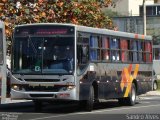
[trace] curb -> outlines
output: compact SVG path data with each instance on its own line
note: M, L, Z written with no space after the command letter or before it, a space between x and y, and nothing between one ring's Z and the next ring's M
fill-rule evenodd
M160 96L160 91L150 91L144 94L138 96Z
M150 91L145 94L149 95L153 95L160 96L160 91Z

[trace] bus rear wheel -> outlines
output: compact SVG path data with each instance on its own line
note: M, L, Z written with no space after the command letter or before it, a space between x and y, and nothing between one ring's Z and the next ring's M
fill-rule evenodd
M136 101L136 88L134 83L132 83L131 91L128 98L126 99L128 104L128 105L132 106L135 105Z
M129 93L129 97L125 98L119 98L118 100L119 104L124 105L128 105L132 106L135 105L136 101L136 88L134 83L133 83L131 88L131 92Z

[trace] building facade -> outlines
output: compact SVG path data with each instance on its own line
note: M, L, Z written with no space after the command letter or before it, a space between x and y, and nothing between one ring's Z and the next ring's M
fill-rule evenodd
M156 37L156 39L159 39L160 33L160 4L160 0L146 0L146 18L146 31L147 35L151 35ZM142 4L140 5L139 6L137 2L137 6L139 9L138 16L130 16L116 17L113 18L114 25L117 26L119 31L129 32L134 33L143 34L143 16L143 8ZM126 1L131 2L127 4L132 4L133 2L134 1L138 1L138 0L118 0L121 1ZM121 7L123 10L123 6L120 6L120 4L116 5L119 6L119 10ZM143 3L143 0L139 0L140 1ZM133 12L136 13L136 11ZM133 5L134 7L134 4Z
M146 16L160 16L160 3L158 4L150 5L146 5ZM143 16L143 6L141 5L139 11L140 9L139 14L140 12L140 16Z
M127 17L114 17L113 20L115 26L117 26L119 31L129 32L134 33L143 34L143 17L141 16L129 16ZM146 27L147 35L151 35L158 36L160 35L160 17L156 16L147 16L146 21Z
M113 0L114 3L115 1L116 6L114 7L109 7L109 9L110 9L117 12L122 15L125 16L139 16L139 8L140 8L139 6L143 4L143 0ZM155 1L153 0L146 0L146 5L149 5L154 4Z

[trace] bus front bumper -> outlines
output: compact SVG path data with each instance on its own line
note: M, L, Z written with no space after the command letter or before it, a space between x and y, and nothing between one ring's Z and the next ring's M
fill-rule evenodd
M76 89L75 88L73 89L68 91L56 92L38 92L40 91L34 92L30 91L30 92L23 91L19 91L12 89L11 90L11 98L14 99L31 99L29 100L39 99L54 100L78 100L76 93Z

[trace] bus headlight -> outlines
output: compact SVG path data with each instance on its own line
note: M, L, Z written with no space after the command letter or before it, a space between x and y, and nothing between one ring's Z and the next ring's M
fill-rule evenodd
M69 86L68 85L67 90L71 90L76 87L74 86Z
M12 89L17 90L22 90L22 87L20 85L14 84L13 86L12 84Z
M59 90L62 91L64 91L71 90L76 87L74 86L65 86L67 87L63 87Z
M11 87L15 90L19 90L19 89L18 85L14 85Z

